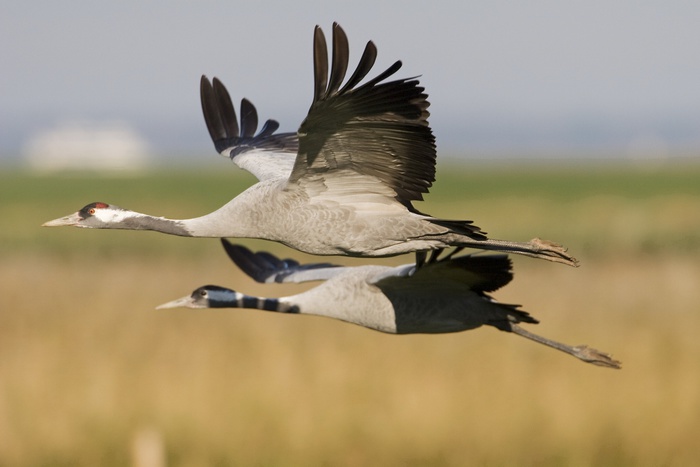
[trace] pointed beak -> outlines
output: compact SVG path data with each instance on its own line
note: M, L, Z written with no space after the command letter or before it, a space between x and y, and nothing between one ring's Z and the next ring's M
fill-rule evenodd
M44 227L69 226L76 226L80 224L81 218L77 212L70 215L49 221L41 225Z
M177 308L181 307L192 308L198 308L193 301L192 297L188 295L184 297L156 306L156 310L162 309Z

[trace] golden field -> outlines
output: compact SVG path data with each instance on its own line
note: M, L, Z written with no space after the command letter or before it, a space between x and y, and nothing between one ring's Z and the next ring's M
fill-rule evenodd
M523 240L538 236L565 243L582 262L580 269L514 256L515 280L494 296L505 302L520 303L542 323L526 329L571 344L585 343L614 355L624 366L618 371L593 366L519 337L488 328L450 335L390 336L322 318L282 315L249 310L154 310L155 306L210 282L250 293L277 296L302 290L302 286L257 285L236 270L214 239L183 239L154 233L39 228L40 223L76 210L91 201L103 201L167 217L189 217L213 210L252 181L239 173L178 172L130 177L98 178L85 174L40 177L12 171L1 175L0 314L0 466L203 465L357 466L362 465L598 465L687 466L700 458L700 164L638 169L630 166L477 168L463 173L450 168L439 170L437 183L419 209L443 217L472 219L495 238ZM246 245L308 262L312 257L269 243L242 239ZM394 264L413 260L403 257L376 261ZM354 265L368 261L333 259Z

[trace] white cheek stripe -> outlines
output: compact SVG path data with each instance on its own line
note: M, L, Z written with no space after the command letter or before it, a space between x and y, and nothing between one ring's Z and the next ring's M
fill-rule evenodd
M134 213L126 211L116 210L111 210L99 209L95 212L94 216L101 221L105 223L118 223L123 221L129 218L135 217Z

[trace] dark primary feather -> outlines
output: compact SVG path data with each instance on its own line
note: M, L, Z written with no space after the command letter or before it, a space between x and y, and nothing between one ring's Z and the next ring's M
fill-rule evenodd
M348 65L349 50L349 46L347 38L344 34L337 34L333 33L333 48L334 52L333 57L333 62L331 68L331 73L326 94L333 94L338 91L343 80L344 80ZM335 53L336 49L340 53Z
M397 282L409 277L413 277L418 280L440 284L447 287L458 286L466 286L474 292L483 295L488 292L493 292L508 284L513 278L512 263L506 254L471 254L455 257L455 254L462 250L460 248L440 258L440 253L432 254L429 260L419 267L409 267L405 266L379 276L376 280L377 285L387 281Z
M436 157L435 140L427 121L429 114L427 96L417 79L409 78L381 83L401 68L401 61L396 62L382 73L359 87L355 87L369 72L376 59L376 47L369 41L357 68L344 87L339 88L346 74L349 55L346 36L341 27L334 23L332 68L328 79L328 56L325 38L321 29L317 26L314 37L314 98L307 116L299 130L299 151L290 180L291 184L298 182L308 175L322 173L332 170L348 169L364 175L373 176L396 191L398 200L412 210L411 201L422 200L435 178L435 163Z
M327 49L325 37L320 27L316 26L314 33L313 64L314 64L314 97L312 102L316 102L322 98L327 86L328 65L327 58Z
M279 128L279 124L276 120L268 119L264 124L261 130L256 137L261 138L266 138L272 136L275 131ZM296 135L290 132L288 136L296 142ZM281 136L280 134L276 136Z
M207 77L203 75L200 80L200 99L205 122L211 138L218 152L226 148L220 146L220 142L230 138L239 137L239 129L236 114L230 97L225 87L221 86L221 89L215 88L209 81ZM218 81L215 77L214 81L215 85Z
M239 126L232 100L225 86L215 77L213 80L212 87L214 92L215 102L220 104L220 114L224 127L229 135L234 136L239 136ZM243 125L246 116L242 110L241 123Z
M377 55L377 49L373 42L369 41L366 46L356 70L340 91L340 93L344 93L348 90L356 86L369 72L375 63Z
M246 138L252 138L255 134L258 123L258 116L255 108L250 101L244 98L241 102L241 125L240 136Z
M453 258L442 261L450 268L459 269L464 272L468 272L474 274L475 280L470 284L473 291L481 293L493 292L508 284L513 278L512 263L507 255L497 255L493 254L485 255L474 255L472 254Z
M340 266L328 263L312 263L301 265L296 261L292 259L281 259L269 253L263 251L255 253L241 245L233 244L225 239L221 239L222 244L230 259L245 273L257 282L264 283L269 279L274 277L274 282L279 283L284 282L285 278L298 272L316 269L322 269L339 267Z
M259 133L255 135L258 124L258 115L255 107L248 99L241 99L241 118L240 129L232 101L228 92L223 84L215 77L210 84L206 76L202 76L200 83L200 96L204 117L209 133L217 151L221 153L230 148L229 157L233 157L243 152L253 149L279 150L295 154L299 145L296 133L274 133L279 127L279 123L273 119L268 119Z

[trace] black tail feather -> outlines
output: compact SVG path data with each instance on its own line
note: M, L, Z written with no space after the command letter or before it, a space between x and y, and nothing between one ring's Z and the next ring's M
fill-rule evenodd
M512 332L512 324L522 323L537 324L540 322L527 312L519 309L520 305L504 304L498 303L498 306L506 309L508 314L508 318L489 322L488 324L493 326L502 331Z
M451 232L467 236L475 240L488 240L487 232L485 232L479 227L473 224L473 221L467 220L455 220L433 219L428 219L431 223L450 229Z

